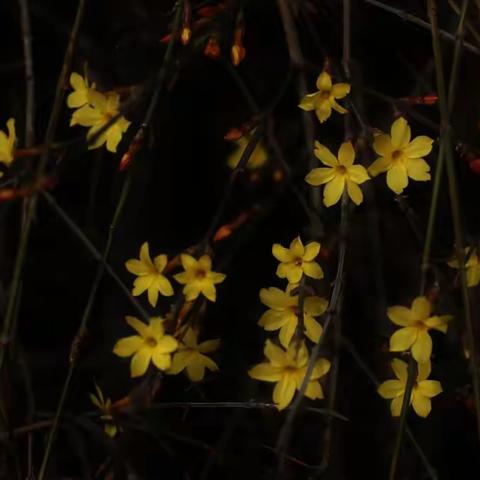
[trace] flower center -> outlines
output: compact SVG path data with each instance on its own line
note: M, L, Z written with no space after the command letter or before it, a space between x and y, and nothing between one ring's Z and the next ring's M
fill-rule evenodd
M414 327L420 330L428 330L428 327L421 321L416 321Z
M347 168L343 165L340 165L336 166L336 172L340 175L346 175L347 173Z
M205 270L201 269L200 269L196 271L195 277L200 280L204 279L207 275L207 272Z
M151 337L147 337L145 340L145 342L149 347L153 348L157 346L157 342L155 338Z
M394 150L392 154L392 160L395 161L399 161L403 155L403 152L400 150Z
M300 257L296 257L294 261L295 266L301 266L303 262L303 259Z
M330 91L321 91L320 93L320 97L322 100L326 100L329 99L330 95Z

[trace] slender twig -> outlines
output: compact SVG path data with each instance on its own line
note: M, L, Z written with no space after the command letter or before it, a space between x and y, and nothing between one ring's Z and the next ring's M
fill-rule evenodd
M276 450L279 455L279 472L283 471L285 456L287 450L294 421L297 417L304 394L308 384L321 347L329 329L331 322L337 314L343 290L346 251L348 219L348 203L342 200L340 231L340 245L339 249L337 270L335 278L333 290L330 299L329 306L325 315L325 321L322 335L312 350L302 384L293 401L292 406L287 415L279 434L276 445Z
M451 130L449 118L449 102L447 96L444 77L442 52L440 42L435 0L428 0L428 11L432 28L432 40L436 69L438 96L443 129L442 140L445 144L446 167L447 173L455 241L455 253L459 263L459 270L461 282L461 290L464 309L464 319L467 332L470 364L476 411L477 432L480 439L480 379L478 369L478 356L472 317L465 267L464 243L461 220L461 211L457 183L451 136ZM463 0L467 4L465 8L462 4L462 13L468 6L469 0ZM459 23L464 27L464 20Z
M71 63L75 46L84 12L85 0L79 0L75 19L70 36L61 71L57 83L56 93L52 110L48 124L44 142L46 149L39 162L36 174L37 178L41 178L45 169L49 156L49 150L50 146L53 142L62 106L65 91L64 87L66 79ZM22 272L27 250L31 228L36 208L36 195L30 199L26 209L26 213L23 224L11 283L8 298L2 333L2 342L7 345L10 339L10 334L15 306ZM2 370L6 351L6 347L0 349L0 373Z
M399 17L405 21L412 23L425 29L430 30L431 28L431 24L409 13L395 7L390 6L382 2L375 0L363 0L367 3ZM455 43L456 36L444 30L438 29L439 38L440 37ZM463 47L468 50L476 54L476 55L480 55L480 49L479 49L470 43L462 40Z
M304 61L297 30L292 14L289 1L287 0L276 0L282 21L291 64L298 69L297 76L297 82L298 100L300 101L308 94L306 77L302 68ZM302 112L302 117L304 128L305 146L308 152L308 165L309 171L317 166L317 160L312 152L315 130L311 113L307 112ZM320 189L315 189L311 188L309 192L312 209L318 212L321 210L321 204ZM315 236L319 236L319 232L312 232Z
M63 385L53 424L48 436L44 455L38 479L42 479L46 472L50 455L54 442L60 419L63 412L70 388L72 379L78 362L80 348L86 332L92 309L100 283L104 273L106 262L109 256L115 229L125 206L131 179L131 169L126 174L117 204L109 229L106 243L102 255L102 260L98 263L96 272L77 332L71 346L68 371Z
M45 191L40 192L51 208L69 228L75 237L77 237L86 248L94 260L104 263L105 270L111 277L119 287L122 292L143 319L148 322L150 318L149 314L131 294L130 290L127 288L118 275L113 269L102 257L102 255L99 251L88 238L85 233L81 230L65 211L60 207L54 198L54 197Z
M472 24L472 23L467 20L466 21L466 27L471 34L475 39L478 44L480 44L480 34ZM461 15L461 9L458 5L454 0L448 0L448 2L452 9L459 15Z

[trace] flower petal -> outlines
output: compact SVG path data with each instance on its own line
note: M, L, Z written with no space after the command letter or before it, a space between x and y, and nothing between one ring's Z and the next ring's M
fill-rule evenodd
M130 326L140 334L140 336L144 337L148 335L148 326L135 317L131 316L126 316L126 321L129 326Z
M303 262L302 265L303 272L304 272L306 276L316 279L319 279L323 278L324 274L322 269L318 263L314 262ZM295 280L289 278L290 283L291 282L295 282ZM299 277L298 282L300 279Z
M430 398L436 396L441 393L443 390L440 382L433 380L424 380L417 383L417 391L423 395Z
M267 340L264 349L264 354L270 361L272 365L276 366L283 367L287 365L287 359L286 352L281 348L269 340Z
M427 319L430 315L431 311L431 304L428 299L424 296L419 296L413 300L412 305L412 312L414 315L416 320L423 320Z
M399 352L407 350L413 345L417 338L418 333L418 329L413 327L405 327L397 330L390 338L390 351L395 352Z
M193 382L198 382L204 379L205 371L205 366L203 362L195 355L192 360L188 363L186 369L188 378Z
M391 142L394 149L402 149L408 145L410 141L411 137L411 131L409 126L407 122L404 117L400 117L394 121L391 127Z
M213 340L208 340L203 342L198 345L198 351L202 353L206 353L215 352L219 347L221 342L220 339L211 339Z
M424 330L418 332L416 340L412 346L412 355L418 363L422 363L427 362L430 358L432 350L432 340L428 332Z
M368 173L372 176L374 177L380 174L385 172L391 167L392 163L391 157L378 157L368 168Z
M424 159L420 158L416 159L407 159L405 163L406 165L407 173L409 177L416 181L427 181L431 179L430 171L430 167Z
M359 186L355 183L353 181L347 180L347 192L351 200L352 200L354 204L359 205L363 202L363 194Z
M332 86L331 92L335 99L341 99L345 97L346 95L350 93L351 86L347 83L338 83Z
M134 335L118 340L113 349L113 353L121 357L128 357L134 354L137 350L141 348L143 344L143 340L139 335Z
M396 358L392 360L391 365L393 371L398 380L404 384L406 384L408 377L408 367L407 363L397 358Z
M215 285L211 282L205 282L203 285L201 290L203 294L209 301L214 302L216 301L216 289Z
M310 315L305 315L304 318L305 335L312 341L317 343L323 331L321 324L317 321Z
M155 351L157 351L162 354L171 353L175 351L178 347L178 343L176 339L170 335L166 335L157 341L157 345L155 349Z
M390 135L385 134L375 135L373 146L374 151L381 157L391 157L394 150L394 148L392 144Z
M138 350L133 357L131 363L131 377L138 377L144 375L147 369L151 359L152 353L151 349L147 348L143 348Z
M181 253L181 262L184 269L185 270L189 270L197 268L197 260L192 256L188 254L183 253L182 255Z
M289 375L283 375L279 382L275 386L273 393L273 400L277 405L277 409L281 410L285 409L291 402L294 396L296 387L294 379Z
M427 360L427 361L420 363L417 364L417 382L420 382L426 380L429 376L431 372L431 364L430 360Z
M308 262L314 260L320 252L321 244L317 242L309 242L305 247L305 248L303 256L303 260Z
M272 249L272 253L275 258L281 262L290 262L294 261L294 257L290 251L290 250L286 248L279 244L273 244Z
M328 148L323 145L319 142L315 140L314 149L314 153L317 158L325 165L330 167L334 167L338 165L337 159Z
M323 201L325 206L329 207L335 205L340 199L342 195L345 185L345 180L343 175L337 175L334 179L327 183L324 189L323 196Z
M334 178L335 174L335 170L332 168L325 168L321 167L319 168L315 168L310 171L305 178L305 181L309 184L313 186L318 186L326 183L330 181Z
M290 251L294 258L295 259L299 258L303 258L305 251L305 249L300 237L299 236L295 238L294 238L291 243L289 249L290 247Z
M268 363L262 363L255 366L248 371L248 375L252 378L258 380L270 382L275 382L279 381L282 375L282 368L280 367L274 366Z
M304 311L309 315L313 316L317 316L321 315L325 312L328 307L328 301L324 298L316 296L307 296L304 301Z
M352 166L348 168L348 176L350 180L358 184L361 184L370 179L366 169L361 165L352 165Z
M135 259L129 259L125 264L126 269L131 273L138 276L145 275L149 273L150 271L149 266L142 262L142 261Z
M390 399L398 397L403 396L405 389L405 384L397 380L387 380L380 385L377 390L380 396L386 399Z
M319 91L330 91L332 87L332 82L331 77L324 69L319 75L316 82L316 87L317 87Z
M412 396L412 405L414 410L417 415L424 418L428 416L431 410L431 400L427 397L414 390Z
M454 318L450 315L445 315L443 316L434 316L430 317L426 320L425 320L424 324L429 328L437 330L443 333L446 333L448 328L448 322L452 320Z
M391 403L391 413L393 417L398 417L400 416L403 402L404 395L401 395L401 396L394 398Z
M432 148L433 140L427 136L418 136L411 141L403 150L407 157L412 159L417 158L421 158L427 155L431 152Z
M144 242L141 247L140 250L139 256L140 260L141 261L146 265L153 267L153 263L152 263L149 251L149 247L148 242Z
M189 351L177 351L173 356L170 367L167 373L170 374L175 375L183 371L187 364L187 361L192 352Z
M392 306L387 309L387 315L390 320L396 325L405 327L413 325L415 323L416 319L411 310L406 307L402 306Z
M324 397L323 391L321 386L319 382L317 381L310 381L308 383L304 393L305 396L313 400L318 399L323 399Z
M305 111L311 111L315 109L316 107L316 100L319 95L319 93L317 92L312 94L308 94L304 97L302 99L298 107Z
M291 316L289 321L284 323L280 330L279 335L279 339L281 344L286 348L290 345L291 340L297 328L298 320L296 316Z
M352 167L355 157L355 151L351 142L345 142L341 144L338 153L338 160L339 164L348 167Z
M332 109L330 104L328 100L323 101L317 104L315 111L316 116L320 123L324 123L331 115L331 111Z
M387 184L390 189L399 195L407 187L408 183L408 178L406 169L404 165L394 165L387 171Z
M156 348L153 352L152 357L152 361L155 366L160 370L164 371L169 369L171 366L172 361L171 359L171 355L167 353L163 353L157 349Z

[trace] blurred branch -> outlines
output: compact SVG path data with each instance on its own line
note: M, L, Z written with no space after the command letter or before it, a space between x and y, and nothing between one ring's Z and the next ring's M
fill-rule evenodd
M471 34L480 45L480 34L471 23L467 19L465 22L466 27ZM458 5L454 0L448 0L448 2L451 7L458 15L462 16L461 8Z
M380 9L395 15L406 21L421 27L428 30L432 28L431 24L409 13L397 8L388 5L382 2L375 0L363 0L367 3ZM441 38L454 42L456 41L456 36L442 29L438 29L438 33ZM476 54L476 55L480 55L480 50L472 44L462 40L462 44L465 49L470 51Z

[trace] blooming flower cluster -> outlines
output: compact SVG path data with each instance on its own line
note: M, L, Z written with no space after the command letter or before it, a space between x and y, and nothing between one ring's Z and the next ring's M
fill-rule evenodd
M113 422L113 417L111 413L112 408L112 404L110 398L105 398L102 391L99 386L95 383L95 393L90 393L89 396L92 403L99 409L102 414L99 418L104 421L104 432L109 436L113 438L117 435L118 431L117 426Z
M316 242L311 242L304 246L301 239L297 236L287 248L275 243L272 248L273 256L280 262L277 269L277 276L289 282L284 290L274 287L260 289L260 300L269 308L257 323L267 331L279 331L279 346L270 340L266 341L264 352L267 362L261 363L249 370L250 377L258 380L276 383L272 397L279 410L283 410L291 403L296 391L301 389L307 370L310 356L306 343L307 338L316 344L322 334L322 325L315 319L326 311L329 303L323 298L310 294L311 289L306 284L307 278L319 279L323 278L323 270L315 260L319 253L321 246ZM319 381L330 369L330 362L325 359L317 359L315 363L306 387L305 396L313 400L323 398L323 391Z
M433 140L426 136L418 136L412 140L410 127L405 118L401 117L394 121L391 127L390 135L382 133L375 137L373 145L377 158L368 168L368 172L362 165L354 165L355 151L351 142L345 142L340 146L337 157L325 146L319 142L315 142L314 154L325 167L315 168L305 177L306 182L313 186L325 185L323 199L324 205L328 207L335 205L340 199L345 189L349 197L355 205L359 205L363 200L363 195L359 185L370 179L369 173L373 177L386 172L387 185L395 194L400 194L408 185L409 179L417 181L430 181L430 168L424 159L432 150ZM320 123L324 123L332 115L332 109L342 114L349 113L346 109L339 105L336 100L346 97L350 91L350 85L345 83L333 84L331 77L327 71L322 71L317 80L317 92L305 96L300 102L299 107L306 111L314 110Z
M163 317L152 317L148 325L134 317L127 316L126 321L137 333L134 335L118 340L112 352L121 357L131 357L130 369L132 378L143 376L151 365L168 374L174 375L184 371L190 380L196 382L204 378L205 370L218 371L218 365L205 354L217 351L220 343L219 339L205 341L198 344L198 329L179 323L172 325ZM172 285L166 273L177 265L174 260L169 264L167 255L161 254L151 258L148 242L144 242L141 247L138 259L129 259L125 264L128 271L136 276L131 294L138 297L147 291L148 303L153 307L157 306L159 296L170 297L174 294ZM216 300L216 285L224 281L226 275L212 271L212 261L210 256L206 254L197 259L183 252L179 257L184 271L173 275L174 279L183 286L184 302L192 302L201 296L212 302Z
M480 262L477 251L476 247L468 247L464 249L464 254L466 277L468 287L472 287L477 286L480 282ZM448 261L448 265L452 268L459 269L460 265L458 260L455 255Z
M75 109L71 117L70 126L80 125L84 127L89 127L87 134L87 139L89 142L89 149L93 149L98 148L105 144L108 151L115 153L122 136L128 128L130 123L124 116L120 114L120 97L118 93L114 91L110 91L103 93L97 91L94 84L90 85L87 78L73 72L70 77L70 83L74 91L67 96L67 107Z
M432 314L432 306L429 300L423 295L414 299L411 308L400 306L389 307L387 311L388 318L396 325L401 327L393 333L390 339L390 352L410 352L413 358L417 363L417 377L412 390L410 401L415 411L419 416L426 417L430 412L431 408L429 399L442 391L440 383L436 381L428 380L431 368L432 339L429 333L430 330L435 330L445 333L452 316L448 315L437 316ZM398 380L388 380L380 385L378 391L381 396L387 399L392 399L391 410L393 416L399 416L407 381L407 367L405 363L396 358L392 363L392 368Z

